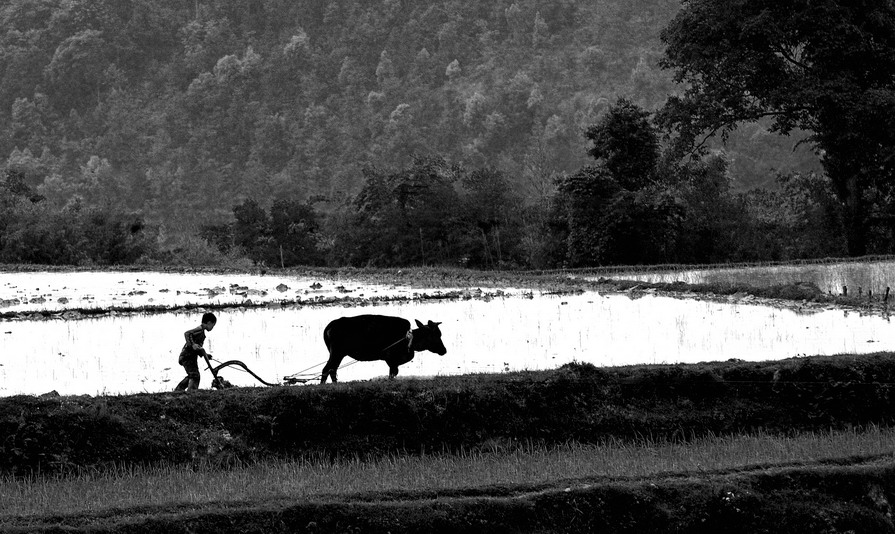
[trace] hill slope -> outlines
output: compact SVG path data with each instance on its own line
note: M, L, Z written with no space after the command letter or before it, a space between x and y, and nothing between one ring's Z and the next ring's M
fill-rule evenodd
M424 2L401 0L312 1L254 0L237 5L223 0L44 0L9 2L0 12L0 155L49 198L62 204L76 194L93 203L109 201L150 215L153 222L176 220L179 225L225 221L240 199L335 197L356 192L364 166L392 168L408 164L412 155L436 153L473 167L494 166L512 176L518 189L534 200L549 191L551 175L576 169L588 160L582 132L621 94L652 110L673 90L669 75L656 67L663 48L657 34L679 9L677 0L604 1L562 0L435 0ZM735 136L730 150L737 186L768 182L771 168L790 169L816 165L810 152L789 152L796 140L781 140L752 125Z

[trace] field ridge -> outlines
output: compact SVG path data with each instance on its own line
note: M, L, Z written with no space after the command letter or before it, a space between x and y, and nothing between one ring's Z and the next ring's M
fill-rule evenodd
M884 352L866 355L820 356L761 362L728 361L707 363L602 367L574 363L555 370L376 381L287 387L202 390L193 394L162 393L113 396L38 397L19 395L0 399L0 474L26 475L37 470L46 474L115 465L164 463L197 467L220 466L306 454L321 454L329 458L485 450L493 444L502 449L520 443L551 445L573 442L598 444L612 439L635 441L646 436L659 441L740 434L748 431L789 432L871 425L888 425L895 421L895 354Z

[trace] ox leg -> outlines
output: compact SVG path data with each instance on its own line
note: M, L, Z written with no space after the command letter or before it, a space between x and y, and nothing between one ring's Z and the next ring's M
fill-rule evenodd
M390 365L389 372L389 377L390 379L394 379L398 374L398 367L397 365L393 366Z
M331 355L329 360L322 370L321 384L325 383L328 376L331 377L333 383L336 383L338 381L337 376L337 370L344 356L338 356Z

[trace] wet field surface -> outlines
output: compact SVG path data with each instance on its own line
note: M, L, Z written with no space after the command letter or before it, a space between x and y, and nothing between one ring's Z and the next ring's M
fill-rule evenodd
M312 278L247 275L88 272L82 273L3 273L0 295L8 313L0 322L0 394L119 394L168 391L186 374L177 362L184 331L199 324L202 312L212 306L219 319L205 346L218 362L239 359L268 382L279 383L285 376L297 374L314 384L327 355L321 334L329 321L344 316L373 313L440 322L447 355L422 352L400 368L400 376L429 376L548 369L576 360L601 366L652 363L686 363L735 359L758 361L806 355L868 353L895 348L895 335L888 318L834 309L805 312L750 303L722 302L652 295L584 293L559 295L514 289L476 288L427 289ZM342 381L385 378L389 370L384 362L355 362L346 357L338 376ZM234 385L260 385L251 375L229 367L220 373ZM105 310L112 307L120 311L88 315L70 310ZM204 371L202 388L210 387L211 375ZM148 306L173 308L149 313L142 310Z

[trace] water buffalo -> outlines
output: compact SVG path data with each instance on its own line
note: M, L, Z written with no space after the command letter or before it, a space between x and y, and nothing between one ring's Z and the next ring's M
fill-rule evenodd
M337 370L343 358L348 355L359 361L368 361L383 360L389 365L389 377L394 378L398 373L399 366L412 360L415 352L428 350L443 356L447 351L441 339L441 333L438 327L439 323L430 321L426 324L416 321L418 328L412 329L409 321L399 317L376 315L360 315L352 317L344 317L331 321L324 330L324 340L329 352L329 359L322 371L321 384L326 382L327 376L331 377L333 383L337 382Z

